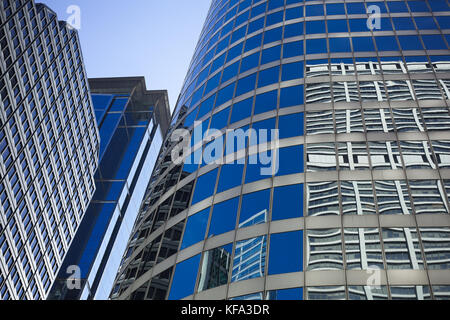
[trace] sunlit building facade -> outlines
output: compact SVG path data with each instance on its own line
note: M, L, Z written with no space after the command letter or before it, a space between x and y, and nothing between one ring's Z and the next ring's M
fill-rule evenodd
M212 4L177 104L170 129L111 294L111 299L216 299L221 300L286 299L292 300L349 299L450 299L450 113L450 6L447 0L410 1L402 0L381 1L215 0ZM234 140L237 128L251 132L246 144L234 150L215 148L221 162L191 161L210 155L213 142ZM191 152L180 165L172 158L178 153L176 131L183 128L206 137L204 141L193 140ZM228 278L205 283L211 276L212 255L221 260L221 275L228 267ZM262 171L267 165L252 158L264 159L268 154L277 160L269 176ZM260 129L279 129L277 136L259 137ZM242 269L242 262L254 262L247 254L260 261L254 268ZM263 218L254 215L264 212Z
M95 191L94 174L98 165L99 135L77 32L61 21L51 9L32 0L0 1L0 194L0 300L32 300L45 299L74 238Z
M95 174L96 191L76 234L74 242L70 248L48 298L52 300L70 300L87 299L104 300L108 298L127 243L154 167L170 121L170 111L167 90L147 90L144 77L129 77L127 78L103 78L89 79L90 90L100 134L100 150L99 167ZM79 267L79 274L73 274L73 266ZM81 283L76 287L71 285L75 279Z

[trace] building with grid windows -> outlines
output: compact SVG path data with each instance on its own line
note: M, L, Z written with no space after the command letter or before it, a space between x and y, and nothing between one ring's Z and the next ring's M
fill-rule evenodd
M450 3L446 0L310 0L214 0L212 4L185 80L167 137L111 294L111 299L300 299L450 299L450 113ZM192 161L210 155L212 142L234 140L237 129L250 133L246 143L234 150L218 148L220 162ZM177 130L183 128L208 138L200 142L194 139L183 164L171 160L178 151ZM254 265L262 272L249 272L247 277L237 277L244 244L259 246L264 252L248 249L260 263ZM211 257L224 258L219 252L232 256L226 263L228 273L205 286L205 279L210 278ZM261 174L265 164L249 161L256 155L263 156L268 154L276 155L279 166L273 166L272 175ZM278 135L254 140L252 129L278 129ZM266 219L250 219L265 209Z
M79 228L73 244L70 248L48 298L52 300L87 299L104 300L108 298L128 240L141 204L165 135L170 121L170 114L167 91L147 91L144 77L120 78L89 79L90 89L100 135L100 153L99 166L95 175L96 191ZM67 280L74 278L80 279L80 285L75 290ZM71 266L80 267L80 274L74 277Z
M0 299L45 299L54 280L95 191L94 174L98 164L99 136L85 71L77 32L58 20L55 13L47 7L30 0L5 0L0 2L0 215Z

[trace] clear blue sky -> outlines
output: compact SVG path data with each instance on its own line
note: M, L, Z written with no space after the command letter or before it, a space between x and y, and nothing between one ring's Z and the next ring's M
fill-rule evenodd
M70 15L66 9L71 5L77 5L81 10L81 27L79 31L86 68L89 77L145 76L148 90L168 89L169 101L172 109L174 108L207 13L211 0L50 0L34 0L47 5L57 13L59 20L67 20Z

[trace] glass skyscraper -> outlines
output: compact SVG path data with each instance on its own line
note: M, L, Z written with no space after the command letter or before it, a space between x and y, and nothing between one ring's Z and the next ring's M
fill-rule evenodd
M167 139L164 144L111 294L111 299L223 299L234 300L257 299L450 299L450 49L450 6L447 0L410 1L402 0L373 1L351 0L304 1L294 0L213 0L179 98ZM185 129L204 140L192 139L183 162L174 161L179 153L179 129ZM226 147L239 138L239 128L246 141L233 150Z
M154 167L170 121L170 112L167 91L146 91L145 78L119 78L89 79L90 89L100 135L100 152L99 167L95 175L96 191L78 231L65 259L48 299L89 299L104 300L108 298L127 243ZM77 289L67 285L67 279L81 280ZM71 266L78 266L80 274L76 275L72 274Z
M0 299L45 299L54 280L95 191L94 174L98 165L99 137L77 32L58 20L55 13L47 7L30 0L5 0L0 2L0 199Z

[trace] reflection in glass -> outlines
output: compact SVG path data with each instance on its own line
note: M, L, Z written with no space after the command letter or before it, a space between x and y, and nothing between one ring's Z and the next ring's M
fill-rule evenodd
M243 296L232 298L228 300L232 301L259 301L263 300L263 293L261 292L257 293L255 293Z
M419 108L393 108L392 111L394 118L396 126L398 132L419 131L424 132L424 125Z
M312 104L313 103L331 103L332 99L331 94L330 82L323 82L325 83L320 83L308 84L306 87L306 103Z
M418 80L413 80L413 83L417 99L420 100L442 100L443 98L438 84L435 80L431 80L422 79Z
M179 250L182 250L192 245L204 240L206 230L208 221L210 208L204 210L190 217L189 217L186 228L184 234L182 244Z
M314 183L309 183L307 186L307 194L308 212L308 216L320 216L339 215L339 197L338 182L316 182Z
M310 60L306 62L306 76L307 78L312 77L325 76L329 76L329 68L328 61L326 60Z
M175 271L169 296L169 300L180 300L194 293L196 278L200 261L200 255L191 258L178 264L177 265Z
M367 132L379 131L388 133L389 132L393 132L394 130L393 122L391 114L389 109L385 108L381 108L377 109L363 109L365 123Z
M266 300L270 300L272 301L276 300L283 301L288 301L303 300L303 289L301 288L295 288L293 289L284 289L269 291L266 294Z
M349 300L388 300L388 290L386 286L375 287L367 286L349 286L348 289L349 296Z
M449 109L446 107L437 107L435 108L422 108L422 114L428 131L439 131L450 130L450 120Z
M339 163L339 170L369 170L369 164L368 153L366 147L366 143L354 142L349 142L345 143L337 143Z
M437 169L435 162L433 160L433 155L430 147L428 141L401 141L400 144L406 169Z
M376 214L375 204L375 200L373 192L373 187L371 181L342 181L341 184L342 209L344 215L355 215Z
M237 242L233 261L232 282L241 281L256 278L263 277L265 273L266 257L267 237L265 236L255 238Z
M296 218L303 217L303 185L289 185L291 186L286 186L274 188L273 204L272 211L272 221Z
M310 300L346 300L346 291L344 286L330 286L326 287L308 287L307 290L307 299Z
M349 109L345 110L335 109L336 126L336 130L337 134L342 133L364 132L362 116L360 109Z
M382 253L380 236L378 228L345 228L344 232L346 256L346 268L350 270L384 269L383 258Z
M387 266L388 269L412 269L416 270L423 269L423 261L422 254L420 249L417 231L415 228L383 228L382 234Z
M260 224L267 222L268 218L268 214L270 203L270 197L271 189L261 191L244 195L242 201L239 228L249 227L253 225Z
M218 287L227 284L228 280L228 276L230 269L231 265L232 249L232 244L224 246L207 251L204 253L200 271L200 277L198 290L199 292L210 289Z
M391 286L390 288L391 292L392 300L427 300L431 299L431 295L429 286Z
M432 145L436 156L436 160L440 169L450 169L450 141L432 141Z
M413 93L414 95L410 81L402 80L386 80L385 83L386 86L388 91L389 97L391 101L404 101L413 100Z
M393 141L388 141L384 142L368 142L372 167L375 170L390 170L401 169L402 167L400 152L397 142Z
M450 300L450 286L432 286L433 290L434 298L437 300Z
M239 198L235 198L215 205L213 211L211 219L208 237L212 237L234 230L236 226L236 221L237 213L239 202Z
M307 271L318 270L343 270L342 238L340 229L324 229L322 230L307 230Z
M296 232L290 232L286 233L272 234L270 238L270 246L268 274L271 275L298 272L302 271L303 267L303 231L298 231Z
M417 214L446 214L449 212L447 203L445 200L446 196L445 191L441 184L441 180L427 180L419 181L412 180L410 183L410 187L416 213Z
M331 110L326 110L324 111L309 111L305 114L307 118L306 123L307 128L306 129L308 135L321 134L333 134L334 130L333 111Z
M438 270L441 269L450 269L450 228L446 227L436 227L434 228L420 228L420 232L428 269Z
M336 158L335 143L322 143L318 144L307 144L307 171L310 172L331 171L335 171L337 167L336 162Z
M407 215L412 213L411 201L409 195L408 188L405 181L375 181L375 188L377 199L378 209L380 214L402 214Z
M361 95L361 101L386 101L387 99L386 92L384 86L382 82L375 81L367 82L369 81L364 81L359 83Z

